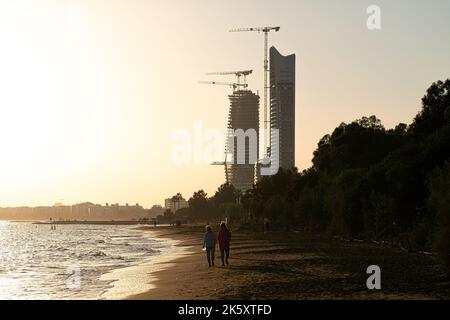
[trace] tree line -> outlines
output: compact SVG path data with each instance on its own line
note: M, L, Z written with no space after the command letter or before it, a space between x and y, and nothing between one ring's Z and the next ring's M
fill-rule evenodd
M314 152L311 167L301 172L294 170L280 170L276 175L260 179L252 189L243 194L234 189L233 185L224 184L210 197L202 190L196 191L189 200L189 207L178 211L176 215L195 220L204 220L227 217L251 225L258 225L268 218L272 227L284 230L292 229L327 233L331 236L393 242L408 250L437 252L444 266L450 268L450 79L433 83L422 99L422 108L410 125L401 123L392 129L386 129L376 116L364 117L349 123L342 123L319 141L317 148Z

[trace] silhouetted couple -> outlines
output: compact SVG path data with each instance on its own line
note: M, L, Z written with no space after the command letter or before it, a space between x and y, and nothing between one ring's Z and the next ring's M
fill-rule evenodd
M221 254L221 258L222 266L229 265L228 260L230 251L230 247L231 233L223 221L220 226L220 230L217 239L219 243L219 247ZM215 257L216 237L210 226L206 226L206 232L204 236L203 246L206 250L206 255L209 266L215 266L214 261Z

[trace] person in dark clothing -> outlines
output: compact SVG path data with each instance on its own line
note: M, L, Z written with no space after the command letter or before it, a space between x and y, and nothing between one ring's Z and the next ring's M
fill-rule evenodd
M221 254L221 258L222 266L225 266L225 262L228 266L229 263L228 260L230 251L230 247L231 233L228 228L224 221L220 224L220 229L218 237L219 247Z
M203 243L203 248L206 249L206 254L209 267L214 266L215 251L216 241L215 235L212 231L211 227L210 226L206 226L206 232L204 236Z

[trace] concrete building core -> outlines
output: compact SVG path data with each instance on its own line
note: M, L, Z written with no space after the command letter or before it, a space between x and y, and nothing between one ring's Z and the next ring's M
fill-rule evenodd
M252 188L255 181L255 165L257 161L259 152L259 96L248 90L238 90L229 95L230 105L228 123L228 135L232 142L227 141L227 158L228 164L226 168L229 181L235 188L243 192ZM240 131L241 135L236 135Z

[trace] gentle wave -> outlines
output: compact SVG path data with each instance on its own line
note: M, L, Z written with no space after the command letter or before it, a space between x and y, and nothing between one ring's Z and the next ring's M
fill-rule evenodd
M138 265L152 256L159 255L168 247L167 243L144 237L144 233L130 226L72 225L58 225L56 230L49 230L49 225L34 225L30 223L18 222L0 222L0 264L0 299L96 299L101 298L101 294L111 288L111 281L100 280L101 276L114 270L130 266ZM68 284L78 273L80 277L81 288L77 290L69 288Z

